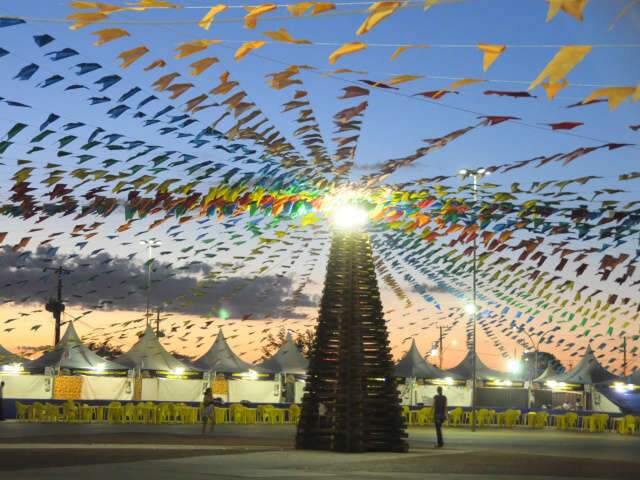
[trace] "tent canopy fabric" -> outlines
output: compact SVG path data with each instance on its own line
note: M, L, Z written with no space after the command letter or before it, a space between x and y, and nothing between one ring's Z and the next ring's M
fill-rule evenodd
M258 366L271 373L284 373L305 375L308 367L308 361L299 351L290 333L288 333L285 342L275 354L267 359Z
M640 367L633 372L626 379L627 383L633 384L636 385L640 385Z
M117 362L130 368L138 368L144 371L163 371L170 372L178 370L187 371L197 371L198 369L173 357L162 345L150 325L147 326L143 334L139 339L137 343L133 345L129 351L116 358Z
M18 355L13 353L6 349L0 344L0 366L18 363L24 364L28 364L28 360Z
M126 367L118 363L104 359L96 354L83 344L78 335L72 322L70 321L65 333L53 350L45 353L28 365L30 370L40 370L46 367L77 370L114 371L119 371L126 370Z
M395 376L398 377L409 378L440 379L454 376L448 374L443 370L426 362L418 350L414 339L412 339L411 347L404 356L397 364L395 370Z
M492 369L485 365L476 352L476 378L479 380L521 380L508 372L504 372ZM470 380L473 378L473 363L471 351L468 351L464 359L456 366L450 369L446 370L447 376L456 376L461 379Z
M196 366L202 369L214 372L227 373L242 373L251 370L259 371L258 367L244 361L233 352L226 341L222 330L220 330L215 341L209 350L201 357L194 362Z
M618 380L617 376L607 370L600 364L589 344L583 357L577 365L569 371L561 374L553 375L545 380L549 381L552 380L558 382L562 382L571 384L588 385L612 382Z

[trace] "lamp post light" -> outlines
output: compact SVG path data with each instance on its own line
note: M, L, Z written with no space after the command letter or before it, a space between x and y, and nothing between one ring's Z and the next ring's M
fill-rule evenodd
M477 333L477 314L478 310L477 305L477 242L478 232L475 232L473 239L473 260L472 283L472 304L466 306L466 311L472 315L472 413L471 430L476 431L476 408L477 368L476 353L477 343L476 339ZM478 199L477 190L479 180L490 173L486 168L479 168L474 170L470 169L463 169L458 172L463 180L467 178L472 178L473 182L474 216L474 223L478 224L477 217L478 217L477 208Z
M533 335L538 337L538 341L536 342L533 337L522 325L518 326L513 323L513 329L518 333L523 333L528 337L531 349L534 351L534 362L533 371L529 367L528 398L528 407L531 408L532 381L538 377L538 361L539 347L548 334L559 329L559 326L555 326L543 332L535 333Z
M150 310L150 302L151 280L151 275L152 253L153 248L161 246L161 242L152 238L151 240L141 240L140 244L147 247L148 253L147 268L146 309L146 323L149 324Z

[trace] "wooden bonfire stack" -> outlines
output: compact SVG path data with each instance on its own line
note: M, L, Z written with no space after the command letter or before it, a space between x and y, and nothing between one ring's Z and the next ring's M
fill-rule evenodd
M297 448L348 452L387 451L403 452L408 450L398 391L393 375L394 370L374 267L368 235L362 232L336 232L333 236L319 318L316 340L311 356L296 443Z

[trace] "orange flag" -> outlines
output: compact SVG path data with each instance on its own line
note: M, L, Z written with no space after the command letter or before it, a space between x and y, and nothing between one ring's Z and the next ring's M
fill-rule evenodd
M206 57L189 65L194 69L189 73L193 76L199 75L210 67L214 64L219 62L219 59L215 57Z
M583 21L583 11L589 0L546 0L549 5L546 21L548 22L552 20L557 14L561 10L580 21Z
M70 30L77 30L84 27L97 23L104 20L108 18L108 15L104 13L75 13L65 17L70 20L75 20L76 23L70 26Z
M506 45L482 44L478 44L477 47L479 49L483 52L483 71L487 71L490 67L497 59L506 49Z
M384 19L394 13L400 6L402 2L376 2L367 9L371 12L356 32L357 35L364 35Z
M136 48L126 51L120 53L117 57L123 60L122 64L119 66L122 68L126 68L136 61L144 55L150 51L145 46L141 46Z
M273 4L265 4L254 7L244 7L249 12L244 18L244 24L245 28L253 29L256 28L257 24L258 17L273 10L277 9L277 5Z
M426 48L429 46L427 45L422 44L418 44L416 45L409 45L397 47L393 54L391 55L390 59L391 61L395 60L398 56L407 50L413 48Z
M558 83L579 63L583 60L586 55L590 52L592 47L584 45L585 46L566 46L561 48L534 81L530 85L528 90L532 90L544 80L548 78L551 83Z
M95 46L99 46L120 38L131 35L127 31L119 28L113 28L111 29L105 29L92 32L92 35L98 36L98 40L94 44Z
M396 75L386 82L389 85L395 85L423 78L423 76L410 75L406 74L404 75Z
M363 50L367 48L367 44L362 42L351 42L343 45L334 51L329 57L329 63L334 64L340 58L345 55L350 54Z
M166 62L162 59L158 59L153 62L143 69L146 71L149 71L156 68L162 68L166 66Z
M177 59L181 59L204 50L208 48L211 44L218 44L222 42L219 40L197 40L193 41L180 44L175 50L179 52L175 57Z
M228 8L225 4L218 4L220 5L213 6L208 12L201 20L197 25L206 30L209 30L214 20L215 16Z
M286 43L299 44L311 44L310 40L297 40L292 37L282 26L278 31L274 32L263 32L263 36L264 35L273 40Z
M267 43L264 41L248 41L241 45L236 51L234 55L235 60L239 61L251 51L262 47Z

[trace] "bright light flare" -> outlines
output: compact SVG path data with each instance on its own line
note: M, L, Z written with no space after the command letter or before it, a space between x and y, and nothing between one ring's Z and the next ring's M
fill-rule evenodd
M466 313L471 314L475 313L477 310L477 306L471 303L467 304L466 304L464 308Z
M355 230L365 226L368 220L368 215L367 211L360 207L350 204L338 206L331 212L331 216L334 226L340 229Z
M437 357L439 353L438 349L434 349L436 348L432 349L430 353L431 355L432 356Z
M512 359L508 361L508 371L515 374L520 373L522 369L522 364L518 360Z

